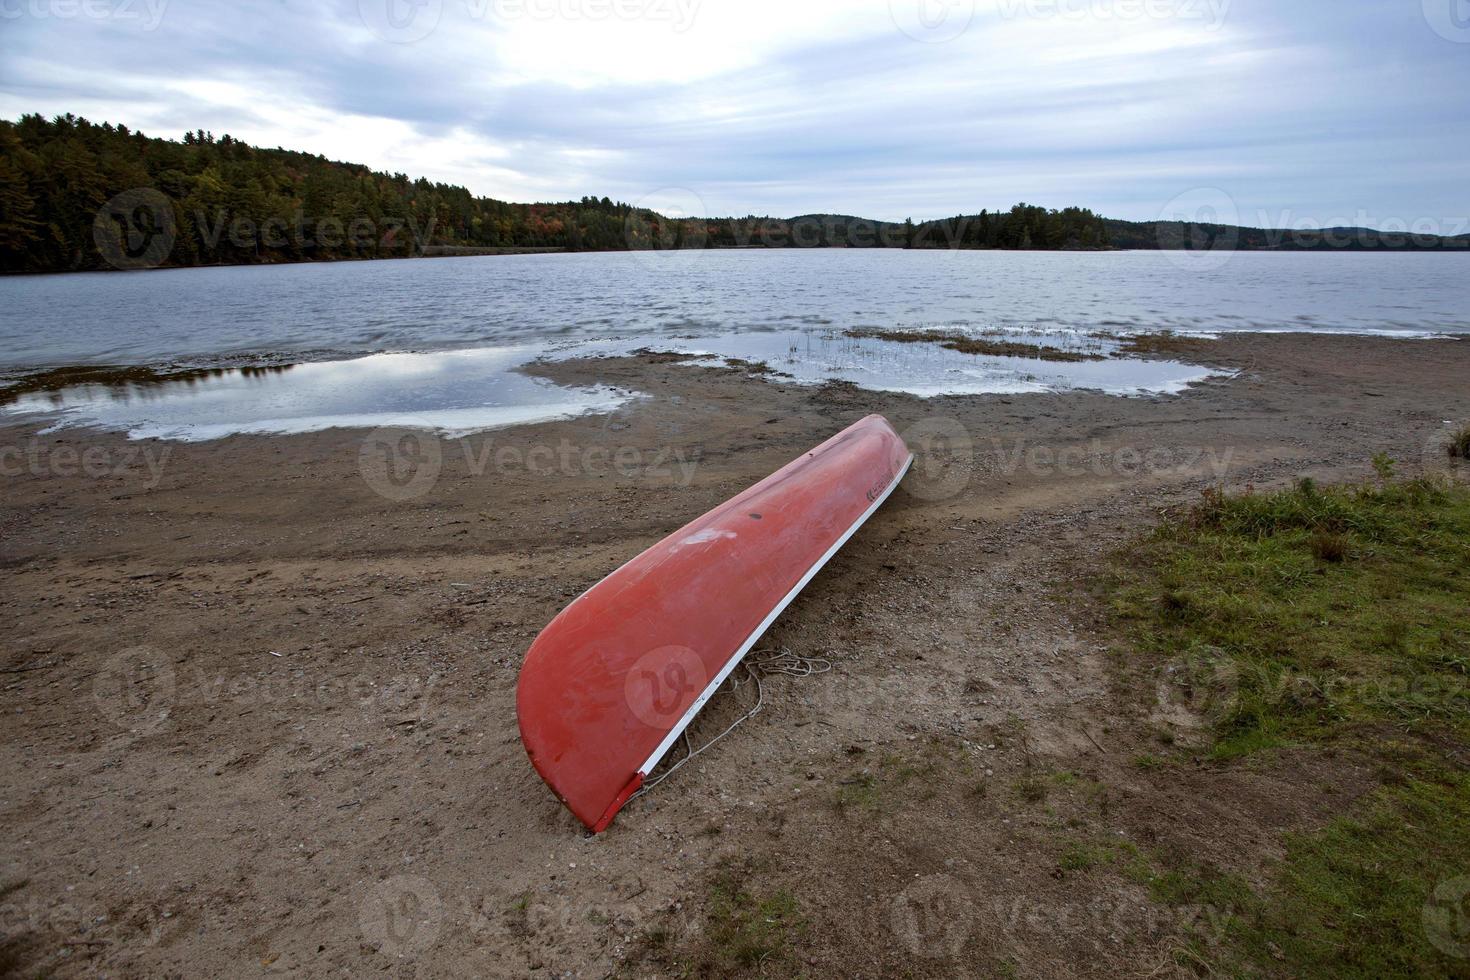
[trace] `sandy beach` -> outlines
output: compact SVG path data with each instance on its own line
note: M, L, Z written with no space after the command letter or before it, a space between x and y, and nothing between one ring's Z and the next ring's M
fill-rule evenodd
M790 961L750 975L993 976L1020 962L1025 976L1173 975L1172 943L1191 924L1134 884L1065 871L1059 855L1077 831L1190 855L1258 882L1284 831L1312 827L1368 789L1373 775L1351 755L1283 753L1252 765L1147 771L1130 763L1166 730L1186 745L1196 721L1146 702L1093 585L1119 548L1210 486L1274 488L1306 474L1324 482L1363 477L1380 451L1406 472L1447 465L1437 445L1446 421L1466 421L1470 346L1461 341L1234 333L1217 340L1168 340L1161 352L1228 372L1176 396L1125 398L1086 393L917 398L841 385L809 386L652 355L540 365L552 381L613 384L645 395L614 413L417 443L407 465L361 429L174 444L76 428L38 435L39 424L1 428L0 566L3 570L3 817L11 842L0 877L1 974L72 976L327 974L478 977L664 975L711 954L710 916L733 879L753 895L789 895L800 917ZM519 742L513 701L518 668L531 639L567 602L633 555L867 413L884 413L920 454L912 476L779 619L760 646L831 661L827 674L765 678L763 711L621 814L609 833L591 839L532 771ZM690 732L699 746L752 704L750 682L715 699ZM1019 781L1054 771L1079 775L1034 799L1015 791Z

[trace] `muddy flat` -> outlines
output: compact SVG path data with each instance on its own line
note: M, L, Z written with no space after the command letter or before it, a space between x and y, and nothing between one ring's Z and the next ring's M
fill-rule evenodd
M1223 369L1178 396L1124 398L1085 393L918 398L684 364L659 355L556 363L539 369L557 381L612 384L644 395L613 414L398 445L353 429L175 444L83 429L5 428L0 526L4 865L0 872L5 971L52 976L232 975L645 976L704 961L711 973L872 976L1172 976L1177 937L1198 924L1125 880L1067 869L1064 853L1076 831L1176 852L1259 881L1289 830L1313 828L1369 789L1374 777L1350 759L1281 753L1253 766L1144 768L1135 762L1164 736L1188 745L1195 719L1160 714L1120 686L1127 660L1092 585L1120 547L1205 490L1361 478L1381 451L1407 470L1438 465L1445 422L1466 420L1470 346L1458 341L1238 334L1155 352ZM778 620L759 647L831 662L826 674L762 678L763 710L619 815L609 833L589 838L534 773L519 743L513 699L519 664L533 637L567 602L633 555L864 415L883 412L919 454L914 473ZM732 882L783 928L779 949L728 950ZM716 698L690 731L697 748L753 704L749 679Z

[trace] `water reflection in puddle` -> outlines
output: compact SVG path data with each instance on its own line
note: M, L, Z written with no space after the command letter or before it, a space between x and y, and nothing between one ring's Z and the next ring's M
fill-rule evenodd
M380 354L344 361L299 364L286 368L252 368L194 372L178 378L147 383L89 384L21 395L2 409L6 413L58 412L54 427L83 424L127 431L131 437L198 441L245 433L290 434L340 427L408 426L460 433L611 411L634 396L608 387L568 388L521 374L513 369L535 357L540 348L516 347L431 353Z

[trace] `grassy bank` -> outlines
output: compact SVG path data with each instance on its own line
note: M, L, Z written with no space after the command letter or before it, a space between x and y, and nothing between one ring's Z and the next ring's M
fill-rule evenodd
M1246 765L1279 749L1349 753L1375 762L1381 785L1323 828L1284 840L1286 854L1263 889L1193 879L1188 869L1166 869L1156 881L1188 885L1154 890L1161 901L1192 901L1206 888L1227 895L1221 942L1182 949L1178 960L1203 974L1311 977L1470 976L1470 936L1461 893L1470 894L1470 692L1470 488L1442 479L1395 480L1388 460L1378 460L1379 479L1363 486L1323 488L1304 480L1291 490L1230 496L1214 493L1163 527L1126 561L1131 570L1112 599L1145 674L1167 678L1159 699L1180 702L1205 724L1188 750L1222 765Z

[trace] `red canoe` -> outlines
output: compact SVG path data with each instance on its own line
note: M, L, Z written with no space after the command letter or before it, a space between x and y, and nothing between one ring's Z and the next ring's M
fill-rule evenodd
M518 683L517 709L522 741L536 769L566 806L594 833L604 830L742 658L795 596L894 490L914 458L886 419L875 414L860 421L637 556L575 600L544 629L527 653Z

